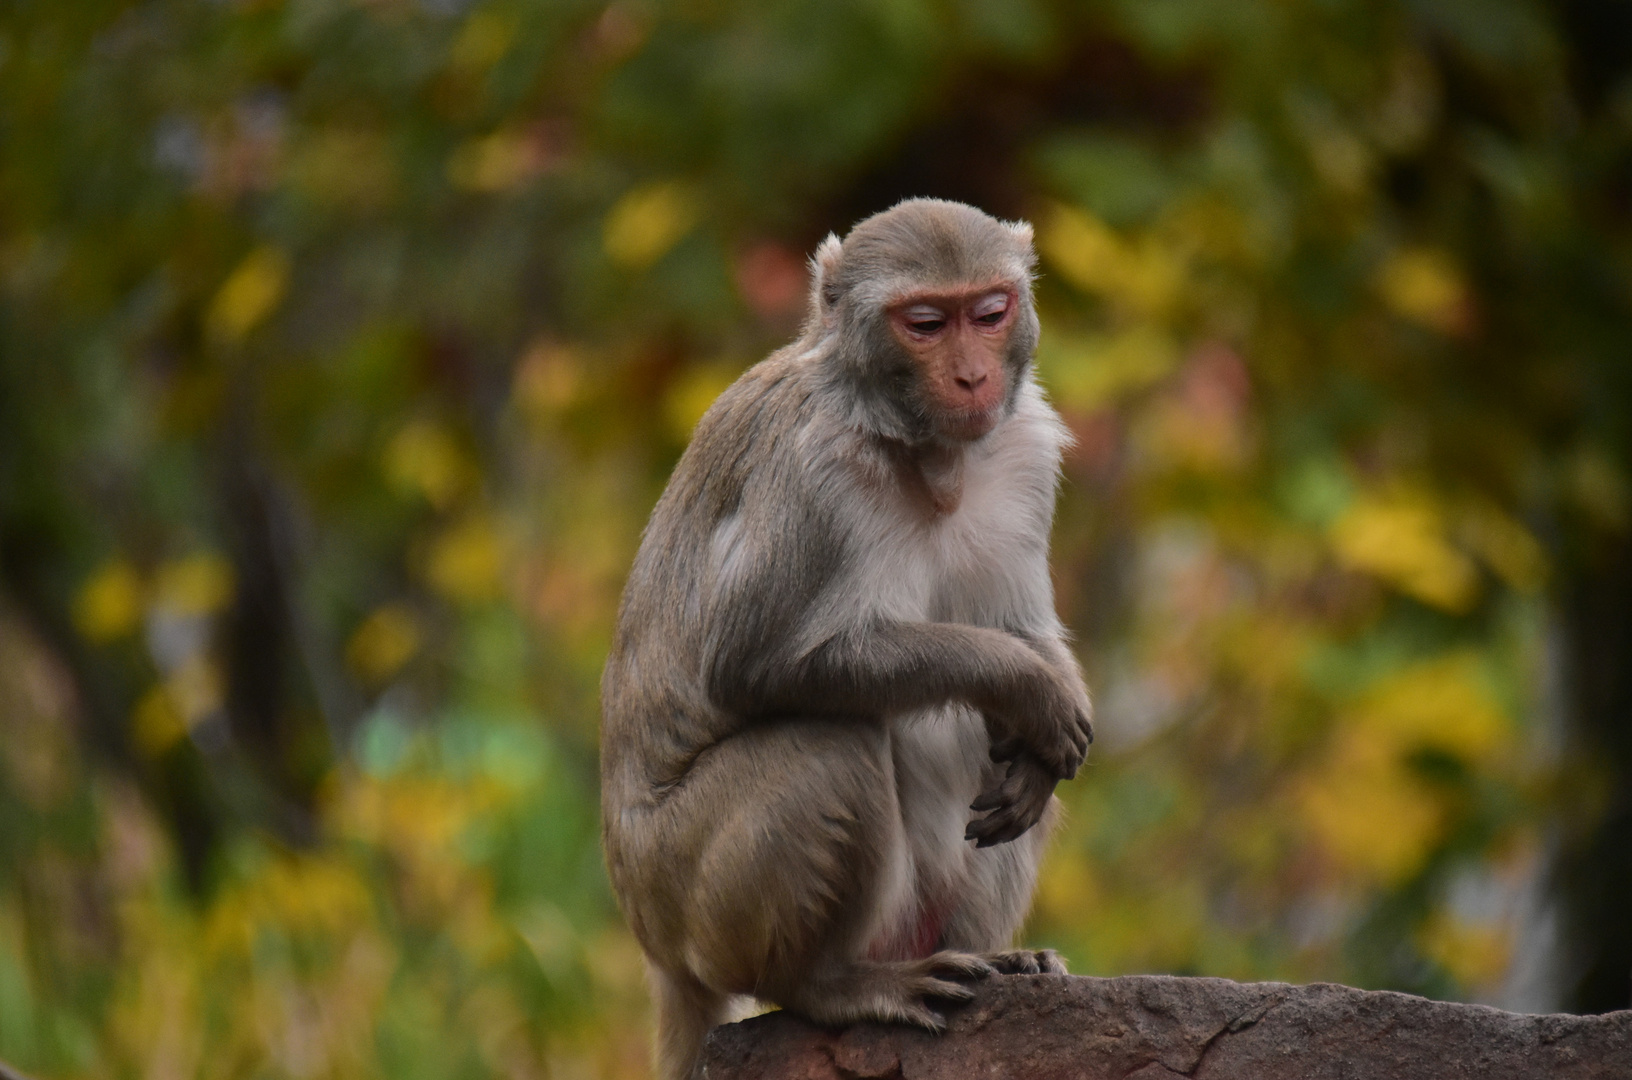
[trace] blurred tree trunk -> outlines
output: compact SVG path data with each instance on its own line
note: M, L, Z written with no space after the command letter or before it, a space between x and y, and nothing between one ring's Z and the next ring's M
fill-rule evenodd
M1555 868L1555 885L1565 928L1561 1006L1571 1011L1594 1013L1632 1007L1632 539L1623 521L1619 532L1588 534L1575 557L1565 563L1559 596L1565 625L1569 737L1571 749L1602 786L1604 801L1590 830L1567 841ZM1581 114L1595 124L1623 108L1632 71L1632 5L1621 0L1567 0L1556 7L1569 53L1568 68ZM1623 299L1608 320L1610 330L1584 413L1596 420L1597 436L1618 447L1622 477L1632 463L1632 368L1626 351L1629 338ZM1621 136L1615 152L1607 156L1585 201L1607 235L1624 241L1632 203L1632 150Z
M1632 1007L1632 539L1621 537L1567 584L1564 600L1569 652L1572 747L1603 786L1606 801L1592 829L1567 845L1558 862L1557 883L1567 937L1562 1006L1571 1012L1598 1013Z

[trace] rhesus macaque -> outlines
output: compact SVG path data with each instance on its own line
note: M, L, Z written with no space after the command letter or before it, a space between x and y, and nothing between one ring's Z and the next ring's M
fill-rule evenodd
M1031 377L1039 326L1031 297L1032 231L957 203L916 199L874 216L816 250L808 323L799 339L745 373L705 414L652 515L625 592L603 686L602 771L605 852L614 889L648 960L658 1013L658 1074L671 1080L693 1074L705 1035L735 995L750 995L834 1025L869 1018L943 1028L935 1003L970 999L967 980L1002 972L1064 972L1054 953L1010 950L1033 888L1057 780L1074 776L1092 740L1089 697L1054 607L1047 551L1064 429Z

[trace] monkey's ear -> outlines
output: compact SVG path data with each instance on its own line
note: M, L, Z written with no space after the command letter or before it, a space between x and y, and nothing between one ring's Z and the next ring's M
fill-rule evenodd
M1005 222L1006 226L1019 244L1026 248L1033 247L1034 232L1032 224L1027 221L1021 220L1012 222Z
M841 244L836 234L830 233L817 248L810 260L812 284L811 301L811 313L814 318L825 321L832 316L840 298L838 275L842 252Z
M1015 240L1021 252L1024 271L1028 274L1035 274L1037 262L1037 256L1034 244L1034 231L1031 222L1021 220L1003 223Z

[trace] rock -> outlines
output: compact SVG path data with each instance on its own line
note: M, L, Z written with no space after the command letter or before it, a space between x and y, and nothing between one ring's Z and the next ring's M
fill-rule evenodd
M1632 1080L1632 1010L1597 1016L1513 1014L1484 1006L1442 1003L1400 993L1363 991L1339 985L1242 984L1223 979L1146 976L1120 977L997 976L982 983L975 1001L948 1011L949 1029L940 1036L897 1025L865 1024L829 1031L788 1013L773 1013L717 1028L708 1038L704 1075L710 1080L927 1080L970 1077L1029 1080L1362 1080Z

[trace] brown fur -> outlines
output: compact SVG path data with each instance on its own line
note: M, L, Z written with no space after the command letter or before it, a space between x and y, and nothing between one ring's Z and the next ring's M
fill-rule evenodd
M690 1076L708 1027L720 1020L731 995L751 995L832 1023L874 1018L940 1027L932 1002L967 998L964 980L1003 970L1064 970L1051 954L1007 951L1030 896L1055 780L1075 774L1091 738L1088 698L1052 607L1045 551L1063 432L1029 377L1038 328L1030 297L1031 232L956 204L914 199L858 225L842 244L830 237L816 253L811 315L802 338L743 375L708 411L653 513L626 590L603 683L603 837L612 884L649 961L658 1009L660 1076ZM998 281L1019 299L1003 338L1003 392L992 430L971 441L946 434L956 426L887 325L887 308L928 289L943 292Z

